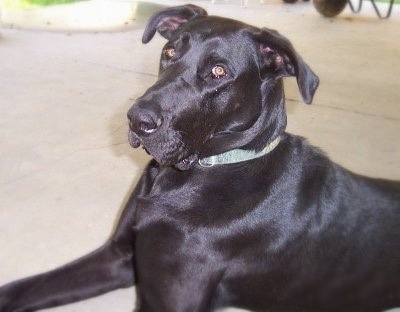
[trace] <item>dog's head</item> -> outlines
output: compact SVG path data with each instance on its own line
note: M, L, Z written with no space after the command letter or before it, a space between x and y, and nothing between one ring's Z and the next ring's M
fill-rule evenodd
M142 41L148 43L157 31L168 40L161 54L159 80L139 98L128 113L130 124L129 142L134 147L143 146L161 165L174 166L183 170L188 169L200 158L221 153L236 148L252 150L260 150L284 131L286 123L282 77L291 76L296 77L300 92L305 102L310 104L319 82L318 78L296 52L290 42L276 31L265 28L261 29L233 20L208 15L204 9L191 5L186 5L167 9L156 14L151 18L145 30Z

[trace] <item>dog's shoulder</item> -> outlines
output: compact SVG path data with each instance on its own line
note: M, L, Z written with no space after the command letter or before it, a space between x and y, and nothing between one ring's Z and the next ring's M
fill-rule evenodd
M392 205L400 206L400 181L394 181L377 178L368 177L355 173L330 159L328 155L321 149L310 144L308 140L302 137L290 134L286 134L285 140L281 142L280 154L276 157L280 159L285 159L284 164L286 167L286 171L282 171L286 174L286 179L300 189L300 193L310 196L313 194L334 194L341 196L349 201L357 199L367 201L373 197L382 203L387 201Z

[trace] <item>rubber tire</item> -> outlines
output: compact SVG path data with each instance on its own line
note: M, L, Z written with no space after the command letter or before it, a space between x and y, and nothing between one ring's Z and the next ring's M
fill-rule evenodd
M318 12L322 15L326 17L333 17L339 14L345 7L347 3L347 0L313 0L314 7L315 7Z
M296 0L283 0L283 2L288 3L294 3L298 1Z

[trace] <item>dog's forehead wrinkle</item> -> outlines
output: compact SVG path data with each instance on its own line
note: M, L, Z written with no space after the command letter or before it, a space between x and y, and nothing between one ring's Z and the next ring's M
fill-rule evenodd
M217 33L232 31L239 31L245 29L249 27L253 27L242 22L228 18L217 16L210 15L208 16L202 17L194 20L188 23L189 26L195 28L197 32L202 32L206 31L210 32Z
M192 66L196 66L200 69L207 67L212 67L219 64L228 66L228 69L233 72L241 70L246 71L258 62L258 58L250 51L254 50L246 44L239 44L235 45L233 41L225 40L225 44L221 46L221 40L217 38L211 38L202 42L195 42L188 53L191 59L197 59L196 62L191 63ZM239 58L235 57L238 55L242 56Z
M166 45L166 47L173 46L182 53L181 57L189 59L193 69L195 64L201 67L202 65L211 66L220 63L225 64L237 69L244 69L246 66L259 63L257 55L258 47L257 43L252 39L250 34L255 28L246 24L234 20L213 16L199 18L191 21L183 25L174 35ZM237 55L242 56L238 61ZM214 52L218 50L218 55Z
M180 28L180 32L188 32L197 37L198 40L202 41L212 37L219 38L222 43L230 37L235 37L235 44L238 45L242 41L238 40L238 36L249 37L247 34L252 30L259 29L255 27L236 20L221 17L217 16L208 16L195 19L185 24Z

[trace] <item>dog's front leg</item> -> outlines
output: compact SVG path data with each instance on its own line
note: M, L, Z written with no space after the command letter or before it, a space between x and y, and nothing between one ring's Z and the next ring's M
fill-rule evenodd
M133 251L134 234L133 230L136 207L136 197L146 194L152 186L153 177L157 170L153 163L149 165L132 194L122 214L114 235L99 249L71 263L54 270L10 283L0 288L0 312L27 312L62 305L92 297L119 288L128 287L134 284Z
M69 303L98 295L114 289L132 285L134 281L133 275L132 258L132 250L121 250L118 245L111 242L108 242L102 247L90 254L76 261L54 270L41 274L13 282L0 288L0 312L20 312L35 311L40 309L52 307Z

